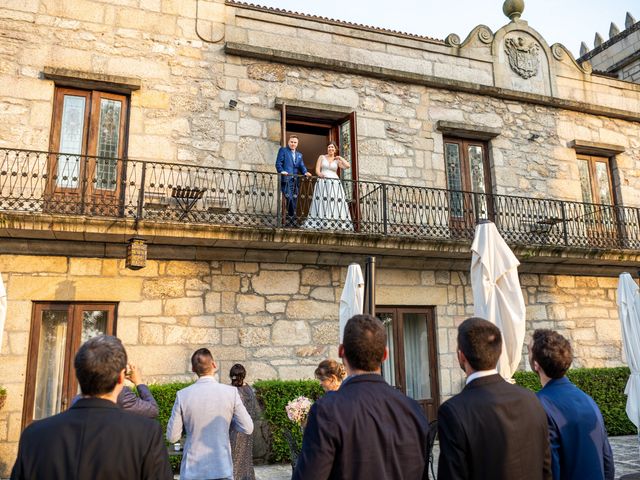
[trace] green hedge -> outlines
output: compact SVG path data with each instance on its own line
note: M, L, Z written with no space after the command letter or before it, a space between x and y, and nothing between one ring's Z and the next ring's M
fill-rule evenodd
M285 408L288 402L300 396L305 396L315 401L324 393L318 381L312 380L288 381L276 380L261 380L253 384L258 399L263 409L263 417L269 426L271 433L271 462L281 462L289 460L289 447L282 433L283 429L289 429L301 439L301 434L296 428L292 428L295 424L288 419Z
M615 368L593 368L573 369L568 371L567 376L575 385L593 398L601 410L609 436L632 435L637 433L635 426L628 418L625 411L627 398L624 391L630 372L627 367L617 367ZM514 377L517 384L534 391L540 390L541 385L535 372L515 372Z

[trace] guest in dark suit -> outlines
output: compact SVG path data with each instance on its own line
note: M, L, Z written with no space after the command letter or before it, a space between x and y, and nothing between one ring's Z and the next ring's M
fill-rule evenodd
M458 328L458 362L467 375L466 385L462 392L441 405L438 412L438 424L440 447L438 475L439 480L487 480L551 480L551 466L546 415L532 391L508 383L497 373L496 366L501 353L502 345L501 333L497 327L484 319L471 318L464 321Z
M538 375L543 388L536 394L547 414L551 448L553 480L613 480L615 472L613 456L600 410L593 399L569 381L565 375L573 360L572 349L569 341L557 332L545 328L534 331L529 347L529 360L532 368Z
M348 375L339 390L327 394L314 403L310 411L304 434L302 450L293 475L294 480L320 480L329 479L362 480L386 479L393 480L419 480L426 477L426 455L428 427L427 420L421 408L417 403L386 383L381 374L380 365L387 357L385 328L379 320L369 315L356 315L349 320L344 331L343 343L339 347L339 354L345 365Z
M302 174L308 177L312 175L308 171L304 163L302 154L297 151L299 140L297 136L291 135L288 141L288 147L281 147L278 152L275 165L277 171L280 175L281 190L287 201L287 215L286 226L296 226L296 209L300 186L300 180L298 175Z
M83 396L67 411L33 423L26 428L21 435L17 458L10 479L93 480L171 479L172 475L160 425L153 420L123 411L115 402L123 386L127 357L123 345L117 338L109 336L97 336L82 344L75 357L74 366Z

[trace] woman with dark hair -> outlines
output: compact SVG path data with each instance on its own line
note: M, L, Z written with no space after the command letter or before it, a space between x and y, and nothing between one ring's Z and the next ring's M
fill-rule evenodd
M253 436L245 434L232 429L230 432L230 439L233 463L234 480L255 480L255 475L253 465ZM234 364L230 371L231 384L238 389L242 401L249 414L254 422L257 420L259 408L255 394L252 388L243 382L246 376L246 370L242 364Z
M321 362L315 370L315 377L319 380L324 391L326 392L338 390L345 377L346 373L345 367L340 363L332 359L328 359Z
M327 147L327 153L319 157L316 163L315 171L318 178L315 185L309 212L307 218L303 224L303 228L335 230L354 230L343 186L337 173L338 168L345 169L350 168L350 164L343 158L338 155L338 148L335 142L330 142Z

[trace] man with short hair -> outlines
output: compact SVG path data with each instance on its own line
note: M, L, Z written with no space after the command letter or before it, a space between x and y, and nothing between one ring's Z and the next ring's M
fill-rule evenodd
M300 186L300 180L297 176L301 174L310 178L311 174L307 169L304 163L302 154L297 150L299 141L298 136L294 135L290 135L288 140L287 147L280 147L277 156L275 165L277 171L280 175L281 190L286 200L287 205L286 207L287 211L286 226L296 226L296 209Z
M547 415L552 457L552 470L554 480L613 480L615 471L612 453L601 413L593 399L569 381L565 375L573 360L572 348L568 340L557 332L547 329L539 329L534 331L529 347L529 360L532 370L536 372L543 387L537 394Z
M251 434L253 430L253 422L242 402L237 388L218 383L214 376L218 366L207 348L199 348L191 357L192 371L198 375L198 380L190 386L178 391L171 415L167 427L166 437L169 442L174 443L180 440L184 429L186 436L180 472L181 480L220 479L233 479L233 467L229 435L230 428L246 434Z
M438 423L440 450L438 476L439 480L487 480L551 480L550 455L546 415L533 392L507 382L498 374L496 368L502 349L502 339L500 331L495 325L481 318L469 318L459 326L457 356L460 366L467 375L466 385L462 392L442 404L438 411Z
M312 405L305 430L302 449L293 476L293 480L323 479L362 480L386 479L401 480L420 480L426 477L427 438L429 427L424 413L418 403L386 383L381 374L381 363L387 359L388 351L386 347L387 336L382 322L371 315L356 315L347 322L339 352L349 375L337 391L324 396Z
M98 480L171 479L172 475L160 425L155 421L123 411L115 402L123 387L127 357L125 349L118 338L103 335L92 338L82 345L75 356L74 365L82 396L65 412L34 422L25 429L21 436L17 459L11 474L11 480L31 479Z

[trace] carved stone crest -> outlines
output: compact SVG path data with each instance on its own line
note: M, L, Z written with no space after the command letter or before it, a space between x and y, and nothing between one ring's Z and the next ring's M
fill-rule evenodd
M508 57L510 66L513 71L523 78L527 79L537 75L538 69L540 63L539 56L539 47L537 43L533 42L526 43L524 38L519 37L505 39L505 51Z

